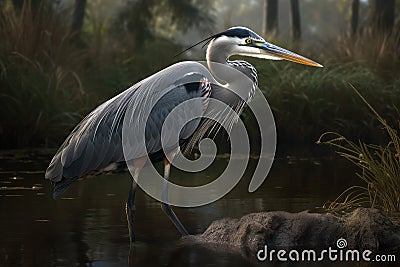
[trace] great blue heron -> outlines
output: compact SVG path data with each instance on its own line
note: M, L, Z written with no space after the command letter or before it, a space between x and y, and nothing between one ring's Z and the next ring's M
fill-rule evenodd
M277 60L283 59L311 66L322 67L321 65L311 60L269 43L250 29L243 27L234 27L198 42L208 44L206 56L208 68L196 62L188 61L175 64L139 82L96 108L80 122L66 139L55 155L46 171L45 178L51 180L54 185L54 192L53 197L56 199L76 182L78 178L85 176L94 171L104 170L111 164L125 161L122 146L122 119L128 103L141 103L154 92L158 92L175 85L151 114L146 126L146 145L148 145L148 155L151 161L164 161L164 178L168 180L170 169L170 161L165 158L167 152L170 160L179 148L194 140L197 133L205 131L211 127L213 123L205 122L199 123L194 127L186 129L186 133L179 137L179 145L164 153L160 145L160 129L165 118L172 109L184 101L193 98L201 98L206 111L208 99L215 98L228 104L240 114L245 101L229 96L230 90L226 77L216 77L227 82L225 85L218 83L214 77L218 75L216 70L212 68L211 62L215 62L229 66L239 71L248 77L253 83L248 93L250 99L254 89L258 82L256 69L246 61L240 60L229 61L230 56L238 55ZM126 212L129 230L130 242L134 241L134 234L133 221L135 208L134 203L135 193L137 186L136 182L140 172L146 163L147 158L140 157L132 159L133 169L133 179L126 205ZM167 203L162 203L162 209L184 237L189 234ZM142 120L137 119L134 123L139 124ZM142 127L134 124L133 127Z

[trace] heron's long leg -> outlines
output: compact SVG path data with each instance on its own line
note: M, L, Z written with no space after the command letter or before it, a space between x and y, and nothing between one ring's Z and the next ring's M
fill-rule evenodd
M130 241L131 243L135 241L134 228L134 217L135 209L136 209L134 204L136 188L137 188L137 184L136 182L139 176L141 170L145 164L146 162L146 158L141 158L133 160L134 171L134 175L130 189L128 199L126 203L126 216L128 225L129 235ZM129 161L128 164L130 164Z
M136 188L137 188L137 185L134 179L132 182L129 193L127 202L126 203L126 215L128 226L128 227L130 242L134 242L135 241L134 228L134 214L136 209L134 204Z
M190 235L189 234L178 218L173 211L169 204L166 203L168 198L168 190L167 186L168 186L167 182L169 178L170 168L170 163L168 159L164 159L164 176L163 195L162 197L164 202L161 203L161 207L163 211L164 211L175 226L178 229L182 236L185 236Z

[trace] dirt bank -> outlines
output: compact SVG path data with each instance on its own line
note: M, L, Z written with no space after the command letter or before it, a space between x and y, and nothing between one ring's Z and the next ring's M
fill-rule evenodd
M399 251L400 245L400 224L399 220L387 217L379 211L375 209L360 208L343 217L336 217L330 214L320 214L304 212L296 213L291 213L280 211L255 213L246 215L239 219L233 219L227 218L213 222L204 233L195 237L203 244L220 248L227 248L238 251L248 257L256 255L257 251L267 245L272 248L303 248L324 249L330 247L337 247L336 241L341 238L347 240L347 249L369 249L373 251Z

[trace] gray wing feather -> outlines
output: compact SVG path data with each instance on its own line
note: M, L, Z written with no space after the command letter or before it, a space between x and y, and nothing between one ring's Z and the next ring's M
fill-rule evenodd
M175 87L181 91L181 97L180 101L185 100L183 96L185 92L181 86L174 83L189 73L198 73L210 80L214 80L206 68L199 63L193 62L182 62L173 65L143 80L111 99L99 106L88 115L80 122L66 139L57 152L50 163L46 171L45 178L55 182L59 182L63 179L69 179L83 176L89 172L107 167L110 163L124 161L122 145L122 123L127 109L130 108L135 111L131 118L134 124L143 122L146 118L141 114L141 106L149 103L154 95L161 93L168 88ZM153 112L150 120L148 129L152 134L148 137L146 134L146 143L149 138L147 145L151 147L150 152L154 152L160 149L159 136L158 130L163 119L167 115L169 110L179 103L179 99L173 99L172 95L159 105L163 108L161 113ZM190 129L186 129L184 135L190 135L194 130L194 125ZM195 96L186 94L186 98Z
M161 149L161 130L165 121L165 119L170 112L181 103L201 96L201 92L195 90L187 92L184 86L180 85L172 90L162 98L160 100L154 107L154 112L151 112L146 127L146 135L147 152L155 152ZM190 119L203 114L204 104L203 98L190 102L190 106L183 106L179 111L174 113L169 123L164 125L166 128L165 144L164 145L167 150L177 147L177 141L189 138L194 132L200 122L201 118L198 118L189 122Z

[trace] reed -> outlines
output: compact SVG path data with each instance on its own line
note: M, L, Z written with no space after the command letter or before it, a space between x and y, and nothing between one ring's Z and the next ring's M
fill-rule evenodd
M65 135L64 130L73 126L81 116L80 112L86 104L86 95L80 78L85 62L85 51L72 45L73 34L69 29L61 14L52 14L42 3L33 10L29 1L25 1L20 12L16 12L11 6L2 8L0 16L0 74L0 104L1 108L0 117L0 142L4 147L17 145L22 146L39 145L48 142L52 142Z
M353 85L352 87L357 95L377 119L387 134L388 140L386 145L369 144L360 140L356 142L348 139L344 136L340 134L332 132L324 133L320 138L317 143L332 146L338 150L338 154L348 160L361 170L356 175L361 179L362 185L358 185L352 186L345 190L335 201L331 202L326 205L327 210L334 213L340 213L348 211L361 206L375 208L382 210L388 213L400 213L400 137L395 129L391 127L388 123L369 103Z

